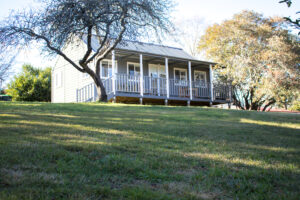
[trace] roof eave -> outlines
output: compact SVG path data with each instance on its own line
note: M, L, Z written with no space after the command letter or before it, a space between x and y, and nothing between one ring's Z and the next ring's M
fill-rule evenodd
M116 48L114 49L118 52L123 52L124 54L124 52L140 54L156 57L165 58L167 58L175 60L187 61L188 63L188 61L195 62L203 64L211 65L215 65L218 63L213 62L205 61L194 59L190 59L178 57L166 56L161 55L159 54L155 54L144 52L139 51L127 50Z

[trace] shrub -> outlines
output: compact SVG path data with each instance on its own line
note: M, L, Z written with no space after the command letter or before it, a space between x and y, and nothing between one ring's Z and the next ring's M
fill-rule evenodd
M290 110L295 111L300 111L300 101L295 101L291 107Z
M15 101L38 101L49 102L51 99L51 69L50 67L43 70L42 69L34 68L33 66L29 65L23 65L23 69L21 73L15 76L13 80L8 86L7 94L11 95Z

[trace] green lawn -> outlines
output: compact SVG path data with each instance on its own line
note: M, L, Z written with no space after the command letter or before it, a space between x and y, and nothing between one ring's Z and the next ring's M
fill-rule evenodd
M106 199L300 199L300 114L265 113L194 107L180 107L146 106L114 104L58 104L36 103L1 103L0 104L0 199Z

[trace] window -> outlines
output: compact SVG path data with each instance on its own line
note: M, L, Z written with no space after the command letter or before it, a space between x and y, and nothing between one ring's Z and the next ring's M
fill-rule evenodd
M102 61L101 64L101 77L104 78L112 77L112 63L107 61Z
M149 64L149 73L150 77L157 78L166 78L165 67L163 65L153 64Z
M105 78L112 77L112 61L110 60L104 60L102 61L101 62L101 70L100 74L101 78ZM115 67L117 70L117 62L115 62Z
M127 64L128 68L128 75L133 76L139 76L140 74L140 64L136 63L129 63Z
M63 73L61 70L59 73L58 71L55 75L55 84L56 88L62 87L63 79Z
M206 87L206 72L204 71L194 71L194 77L195 85L199 87L199 86L204 87Z
M185 69L174 68L174 74L175 80L183 80L181 81L185 80L183 81L187 80L187 70Z
M185 86L188 84L187 79L187 69L175 68L174 69L174 74L175 84Z

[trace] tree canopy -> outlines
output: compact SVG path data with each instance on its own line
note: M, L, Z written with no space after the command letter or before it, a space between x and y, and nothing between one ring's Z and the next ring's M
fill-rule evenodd
M33 66L29 65L23 65L23 69L21 73L15 76L14 78L8 86L7 93L13 97L13 100L20 101L33 101L50 102L51 100L51 68L49 67L43 70L42 69L34 68Z
M0 90L2 89L4 81L6 81L9 76L11 73L11 68L12 64L16 57L16 54L14 55L7 53L6 54L2 48L1 49L1 44L0 47Z
M300 28L300 18L294 19L294 20L290 17L285 17L285 19L297 29L299 30ZM286 3L288 7L291 7L292 3L292 0L282 0L278 2L281 3ZM299 11L295 14L300 14L300 11ZM298 35L300 35L300 32L298 32Z
M111 53L118 43L128 40L137 40L154 34L160 36L169 31L172 26L169 13L173 5L171 0L73 0L39 0L41 5L41 9L14 13L5 20L0 23L0 43L7 47L26 47L35 42L39 42L42 46L41 52L52 55L58 55L62 57L80 72L87 73L92 77L96 85L100 100L105 101L108 99L99 73L99 65L95 70L88 66L94 59L101 60ZM82 37L86 37L87 41L86 46L86 51L82 53L79 61L70 59L70 57L63 52L63 47L77 40ZM99 41L99 47L94 53L92 49L92 35L96 35Z
M288 31L284 29L284 20L280 18L264 18L261 14L251 11L244 11L235 15L232 19L224 21L223 23L210 26L202 37L199 44L199 49L204 50L207 56L219 64L216 69L219 78L232 84L234 89L234 99L237 105L243 109L259 110L261 109L265 110L277 102L282 98L295 98L299 92L299 73L300 51L299 40L296 36L290 35Z

